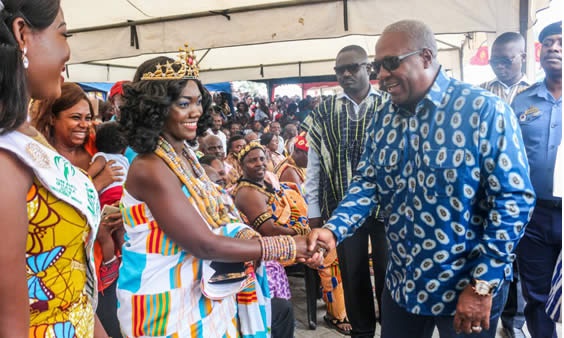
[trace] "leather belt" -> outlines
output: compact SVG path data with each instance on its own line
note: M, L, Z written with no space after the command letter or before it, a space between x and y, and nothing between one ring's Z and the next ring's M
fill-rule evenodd
M540 206L545 208L554 209L562 209L562 200L545 200L537 199L536 204L536 206Z

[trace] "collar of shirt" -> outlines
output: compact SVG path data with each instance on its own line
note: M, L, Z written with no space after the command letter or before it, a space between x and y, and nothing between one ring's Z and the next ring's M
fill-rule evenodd
M358 104L353 100L352 100L344 91L336 96L337 100L345 99L351 102L353 106L355 112L359 112L358 111L360 104ZM382 93L376 90L370 84L370 89L367 95L363 100L363 102L367 98L371 96L382 96Z
M523 75L519 81L518 81L514 84L510 86L499 80L497 77L491 81L492 85L493 83L497 83L504 87L506 89L510 89L516 86L523 85L521 84L525 85L530 86L531 83L530 82L525 74L523 74Z
M433 83L427 93L423 98L417 105L414 112L418 113L424 108L427 103L436 107L440 107L445 99L448 99L447 90L451 80L447 75L441 68L438 72L436 77ZM398 105L392 103L393 109L401 113L409 115L414 115L411 111L405 107Z
M537 96L544 99L545 100L551 102L558 102L562 100L561 96L558 100L555 99L549 91L544 80L540 82L538 82L532 86L530 90L526 92L526 95L531 96Z

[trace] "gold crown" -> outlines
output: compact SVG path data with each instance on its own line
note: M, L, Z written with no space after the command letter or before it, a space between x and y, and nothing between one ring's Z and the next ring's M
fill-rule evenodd
M264 151L265 151L264 147L259 143L255 141L252 141L249 143L239 151L236 155L238 160L241 162L247 154L251 151L255 149L260 149Z
M188 44L184 44L184 48L179 48L178 58L172 63L168 61L163 65L157 64L154 72L148 72L143 74L141 80L169 80L192 79L198 79L199 75L199 67L194 53L194 49L189 48Z

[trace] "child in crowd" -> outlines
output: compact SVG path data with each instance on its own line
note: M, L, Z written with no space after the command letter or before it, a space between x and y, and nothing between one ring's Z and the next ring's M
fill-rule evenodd
M129 167L129 162L123 154L127 146L127 142L125 138L119 130L119 124L114 121L108 121L99 125L96 132L96 145L98 152L92 158L88 173L92 178L96 177L104 168L107 162L114 160L116 165L123 167L123 175L122 180L111 184L100 192L100 204L102 208L105 205L112 205L120 200L122 193L122 183L127 175L127 171Z
M123 192L123 183L127 174L129 163L128 159L123 155L127 146L126 139L119 130L119 124L115 121L108 121L99 125L96 132L96 146L98 151L92 158L88 173L93 178L102 172L107 163L113 160L115 164L123 168L123 176L121 180L113 183L101 191L99 196L101 208L107 205L117 207ZM124 231L123 227L119 227L106 232L100 232L97 242L100 245L95 247L95 256L104 258L95 264L101 264L100 271L99 289L103 290L114 282L117 278L119 266L119 251L124 241ZM104 238L100 238L102 233L108 236Z

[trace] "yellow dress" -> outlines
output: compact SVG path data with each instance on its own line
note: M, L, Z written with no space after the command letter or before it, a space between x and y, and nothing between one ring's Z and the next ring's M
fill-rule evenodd
M85 292L85 285L87 281L85 245L89 235L90 229L84 216L73 207L60 200L43 187L36 178L27 196L27 206L29 222L26 251L27 261L27 278L30 308L30 337L86 337L93 336L94 314L92 306Z
M97 291L92 251L100 216L100 209L95 189L88 177L58 153L40 136L30 137L17 131L0 135L0 148L9 150L13 153L35 173L33 183L27 194L26 201L28 220L28 232L26 244L26 265L30 320L29 337L92 337L94 333L94 313Z

